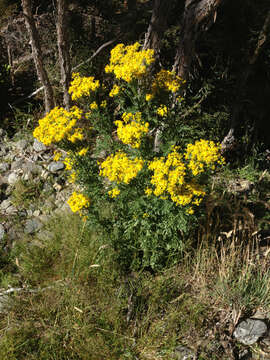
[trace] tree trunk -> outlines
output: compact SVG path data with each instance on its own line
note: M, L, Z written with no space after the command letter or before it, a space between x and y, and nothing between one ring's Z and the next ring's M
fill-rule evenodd
M156 57L159 57L160 49L160 44L162 36L166 28L167 24L167 20L172 4L172 0L154 0L154 4L151 18L149 26L146 34L143 48L144 50L149 49L154 49Z
M218 7L224 0L186 0L184 13L183 15L181 28L180 35L180 41L176 52L175 61L173 66L173 70L181 77L185 80L188 80L190 72L190 68L195 52L195 43L198 36L202 31L207 31L211 25L215 22L216 18L216 12Z
M32 3L31 0L22 0L23 15L24 15L26 25L30 38L31 46L35 65L38 78L41 82L44 88L44 97L45 109L46 113L50 111L54 106L54 99L52 87L49 80L47 73L44 67L42 53L38 34L37 30L33 16L31 7Z
M245 91L247 83L249 78L252 73L253 68L258 58L260 53L269 37L270 29L270 11L268 11L261 31L258 38L256 47L252 55L249 59L248 63L242 73L240 74L236 88L236 99L232 110L231 123L230 128L228 133L223 140L221 144L222 150L223 153L232 150L236 142L236 136L235 131L238 126L242 109L243 100L245 96Z
M58 47L59 59L61 74L61 81L63 88L63 100L65 108L69 111L70 105L70 95L68 91L71 79L71 68L70 59L68 38L67 29L67 17L66 4L67 6L66 0L58 0L57 3L58 19L56 27L57 29L57 39Z

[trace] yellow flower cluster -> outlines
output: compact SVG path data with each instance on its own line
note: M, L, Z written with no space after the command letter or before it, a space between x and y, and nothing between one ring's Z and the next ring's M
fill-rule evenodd
M178 91L181 85L185 83L182 79L173 72L164 69L157 73L157 74L155 79L152 85L152 90L153 94L157 93L161 90L165 90L174 93Z
M120 194L120 190L117 188L113 188L113 189L108 192L108 193L111 198L115 198Z
M88 148L82 148L81 150L76 153L80 156L85 156L88 150Z
M130 113L124 113L122 116L123 121L117 120L119 121L114 121L117 126L117 133L118 137L124 144L128 144L132 147L135 148L139 148L141 143L141 140L142 136L148 132L149 124L149 123L145 122L147 123L142 122L141 118L141 114L142 113L138 112L134 114Z
M110 97L113 97L119 94L120 90L120 87L118 85L114 84L112 89L109 94Z
M83 133L83 129L81 128L75 128L73 134L68 136L67 139L73 143L74 143L78 140L82 140L84 136Z
M69 90L70 95L71 93L72 100L75 100L83 96L89 96L91 91L92 92L96 91L100 85L99 80L94 80L94 77L90 76L91 77L81 77L79 73L73 73L72 76L73 80L72 81Z
M39 126L34 129L33 136L46 145L59 142L65 138L70 138L73 134L74 128L78 120L80 120L82 116L82 110L75 106L68 111L61 107L56 107L47 114L44 118L39 120ZM77 130L75 128L75 137L80 137Z
M168 113L168 109L167 106L163 105L161 105L157 110L157 114L161 116L162 117L166 117Z
M147 102L148 100L148 102L152 100L153 96L153 94L146 94L145 98Z
M78 212L79 212L84 208L88 207L90 204L90 203L89 199L84 196L83 194L75 192L73 192L73 193L67 201L73 213Z
M124 44L119 44L111 51L110 64L105 67L105 73L114 73L117 79L121 79L129 83L130 82L135 79L141 78L142 76L146 74L149 65L154 62L154 50L149 49L139 51L140 45L137 41L135 44L131 45L125 47Z
M163 157L154 159L147 167L154 172L154 173L151 179L151 184L154 185L154 190L147 188L144 193L149 196L153 192L155 196L165 197L167 192L170 196L172 201L181 206L192 205L199 205L206 193L203 189L194 179L190 181L186 182L185 176L187 175L188 169L190 169L194 177L208 169L215 169L217 164L223 164L224 160L220 153L220 145L216 145L214 142L205 140L195 141L195 144L189 144L183 157L177 151L178 147L173 147L172 152L165 158ZM188 211L192 214L192 209Z
M129 184L131 180L137 176L138 172L143 168L144 162L142 159L136 158L133 160L128 158L128 156L124 153L119 151L114 155L110 155L106 160L101 163L101 169L99 175L106 177L113 182Z
M154 171L154 173L151 180L151 184L155 186L153 193L157 196L163 196L169 193L173 201L180 205L186 205L186 200L181 191L182 187L183 188L186 171L185 165L182 160L182 156L177 152L177 147L174 147L172 151L168 156L166 160L164 157L154 159L148 166L150 170ZM149 195L151 194L150 189L146 189L146 194Z
M221 155L220 151L222 147L218 144L216 144L212 141L205 140L201 139L201 140L195 142L195 144L189 144L186 150L185 157L189 162L188 166L194 176L195 176L203 172L207 169L215 170L217 164L221 164L220 165L224 164L224 159Z
M97 110L98 108L98 106L96 102L95 101L90 104L90 109L93 110Z

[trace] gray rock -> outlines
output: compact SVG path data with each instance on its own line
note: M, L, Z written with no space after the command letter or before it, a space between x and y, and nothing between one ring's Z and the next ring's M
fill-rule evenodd
M17 160L13 162L12 162L11 166L11 170L15 170L22 169L22 167L24 163L24 159L19 159Z
M14 206L12 205L8 207L5 211L7 215L9 215L17 213L17 208Z
M237 341L238 341L243 344L247 345L251 345L257 342L259 338L261 338L267 331L267 326L264 321L257 319L252 319L250 318L246 320L239 323L236 328L233 334Z
M9 164L5 162L4 163L0 163L0 171L3 172L8 171L10 168L10 164Z
M18 175L15 173L11 173L10 175L9 173L8 180L7 178L9 184L12 185L14 185L19 179Z
M42 228L43 224L37 219L28 219L25 224L24 232L27 234L32 234L38 231Z
M12 206L12 204L10 200L11 199L5 199L7 200L3 200L0 205L0 209L5 211L8 207Z
M4 238L5 232L4 226L1 224L0 225L0 241Z
M194 360L196 359L196 355L194 351L184 346L180 345L176 347L174 353L174 358L178 360Z
M39 165L38 165L31 161L27 161L23 164L22 168L25 173L38 174L40 174L42 171L42 167Z
M57 171L64 169L65 167L64 163L63 163L59 161L55 162L52 162L49 164L47 170L53 173L59 172Z
M34 139L33 148L36 152L40 152L48 150L47 149L47 148L44 144L40 142L36 139Z
M245 349L241 351L240 351L238 356L239 360L251 360L252 358L252 351L251 353L250 349Z
M16 148L21 151L26 149L29 143L27 140L23 139L18 141L15 144Z

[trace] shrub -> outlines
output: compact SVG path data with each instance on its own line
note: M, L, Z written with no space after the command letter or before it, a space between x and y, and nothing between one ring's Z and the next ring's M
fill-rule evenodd
M181 113L185 110L184 100L181 94L184 81L173 73L164 69L154 74L151 65L154 61L154 52L150 50L140 50L140 45L136 43L126 47L122 44L117 45L111 52L110 64L105 67L105 73L112 73L113 81L106 77L103 83L93 77L82 77L78 74L74 75L70 88L71 97L80 103L69 111L57 107L40 121L33 135L46 144L58 143L60 148L68 152L64 161L71 180L79 185L84 194L75 193L69 201L74 212L78 210L88 223L93 224L106 234L111 242L122 266L135 269L142 266L155 269L176 261L183 250L201 212L203 200L207 195L209 180L212 175L224 161L220 153L220 146L212 141L197 138L196 132L192 143L178 137L179 129L189 126L181 120Z

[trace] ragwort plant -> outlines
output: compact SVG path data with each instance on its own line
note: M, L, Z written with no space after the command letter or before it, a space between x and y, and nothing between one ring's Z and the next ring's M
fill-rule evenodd
M154 50L140 50L140 43L128 46L119 43L111 52L110 62L105 68L105 72L110 75L102 82L92 77L81 77L78 73L74 74L69 91L72 99L78 103L68 111L62 108L56 108L39 121L39 125L34 131L34 136L47 145L53 143L59 145L59 152L55 154L57 160L63 155L70 181L77 183L81 192L74 192L68 202L72 210L80 213L88 223L94 225L105 234L112 244L120 264L124 267L136 269L149 266L154 269L174 263L185 249L187 238L196 226L196 222L202 211L203 200L207 195L210 176L225 162L220 153L220 145L208 140L200 139L188 144L177 137L173 130L182 126L180 115L184 108L181 92L184 81L173 72L163 69L153 75Z

